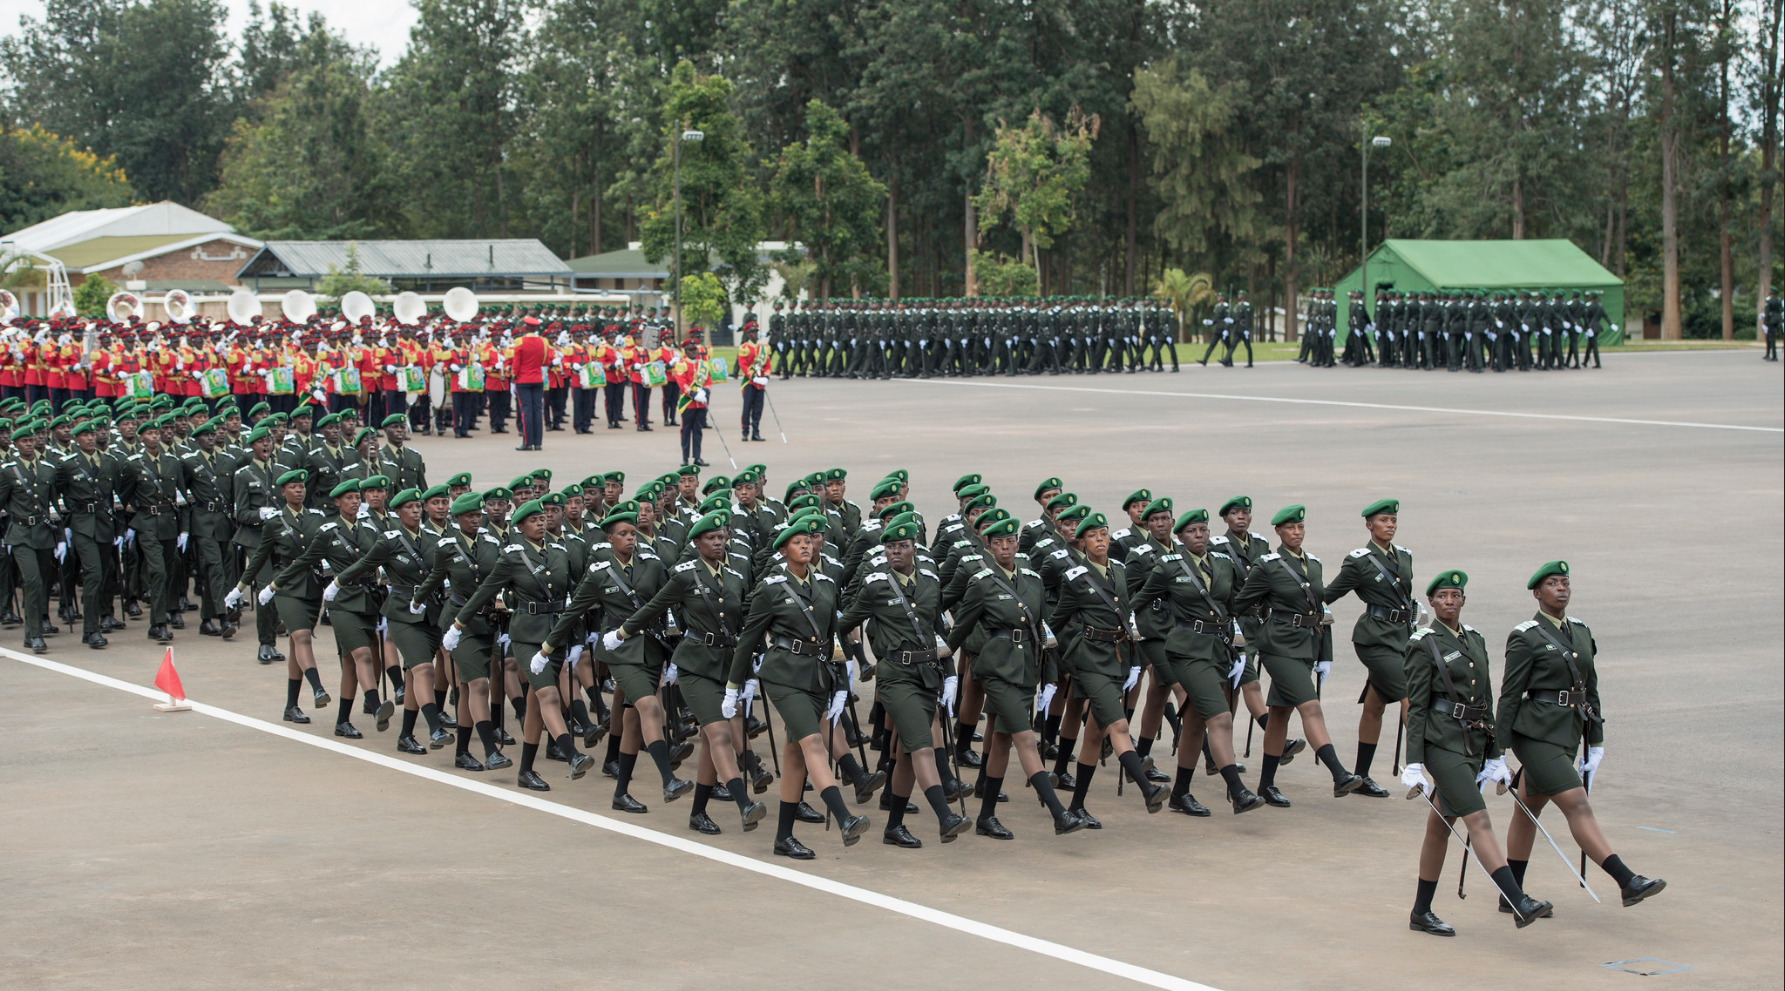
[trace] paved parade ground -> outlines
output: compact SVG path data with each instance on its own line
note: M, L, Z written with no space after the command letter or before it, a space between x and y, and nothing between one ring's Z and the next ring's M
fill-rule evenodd
M1379 496L1401 500L1399 543L1412 550L1419 587L1442 567L1470 573L1465 621L1486 634L1498 684L1507 630L1536 611L1524 580L1547 559L1571 563L1575 613L1596 633L1607 751L1592 799L1612 846L1636 872L1668 880L1662 896L1624 910L1609 876L1589 865L1596 905L1539 838L1525 883L1556 915L1518 932L1472 865L1466 902L1455 897L1461 850L1453 845L1434 910L1460 932L1448 940L1407 931L1425 804L1404 801L1389 769L1393 730L1386 730L1374 773L1394 797L1332 799L1327 772L1308 753L1277 778L1294 807L1232 816L1213 777L1193 787L1215 816L1147 815L1132 788L1117 798L1115 761L1099 774L1087 802L1105 828L1060 837L1015 775L1001 817L1018 838L938 844L927 811L907 819L924 850L881 846L877 827L849 850L819 826L797 832L820 856L805 865L770 856L773 828L742 835L728 806L713 807L724 836L698 837L642 776L643 817L609 812L610 778L567 779L563 764L540 761L550 794L517 790L513 772L457 773L450 747L416 759L396 754L394 730L350 745L331 736L332 707L303 728L280 722L285 666L256 664L251 622L231 645L198 636L195 613L173 647L195 713L159 714L139 686L149 686L163 652L136 621L95 652L64 627L42 665L28 663L12 629L0 670L0 988L521 987L542 988L1425 988L1454 985L1583 989L1646 987L1633 973L1690 968L1651 979L1659 987L1779 988L1782 983L1782 569L1785 565L1785 398L1778 367L1751 351L1607 356L1604 370L1499 375L1270 365L1151 374L874 382L777 380L763 444L738 441L735 392L721 386L705 453L715 472L731 472L720 433L739 462L766 462L771 494L810 470L842 465L862 489L895 467L911 471L911 497L932 524L954 510L949 483L979 471L1014 515L1035 517L1028 493L1050 474L1114 520L1123 495L1143 486L1187 509L1252 495L1262 521L1283 504L1308 505L1308 547L1333 568L1367 537L1357 511ZM566 480L620 468L635 482L677 464L674 429L550 433L539 455L486 427L472 439L415 438L432 482L468 469L481 489L544 465ZM1358 599L1335 603L1337 646L1324 708L1342 760L1353 754L1361 669L1347 642ZM329 634L319 626L317 655L331 693L339 680ZM1543 818L1570 858L1579 857L1559 814ZM1487 799L1502 838L1513 800ZM1244 778L1253 785L1262 759L1259 735Z

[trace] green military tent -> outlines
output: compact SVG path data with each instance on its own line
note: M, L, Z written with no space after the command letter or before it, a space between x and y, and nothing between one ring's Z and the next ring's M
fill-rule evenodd
M1370 253L1367 265L1370 287L1365 302L1374 313L1376 288L1408 293L1453 291L1482 291L1563 290L1567 292L1595 290L1604 293L1602 303L1612 325L1622 326L1625 319L1623 282L1567 239L1457 241L1387 239ZM1335 285L1340 343L1348 332L1349 292L1363 287L1364 266L1353 270ZM1622 343L1622 331L1611 331L1601 340L1608 345Z

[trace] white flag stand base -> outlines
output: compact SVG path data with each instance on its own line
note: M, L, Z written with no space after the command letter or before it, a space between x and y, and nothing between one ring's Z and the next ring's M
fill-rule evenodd
M192 711L191 703L183 699L175 700L170 695L167 702L154 704L153 709L162 712L171 712Z

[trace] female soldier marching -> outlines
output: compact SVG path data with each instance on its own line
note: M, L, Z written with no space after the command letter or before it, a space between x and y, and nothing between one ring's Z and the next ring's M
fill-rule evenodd
M454 766L466 771L499 770L513 763L500 751L492 717L490 691L490 661L497 631L489 608L468 618L459 643L449 652L458 684L461 723ZM449 506L455 529L436 544L429 578L412 594L411 604L428 602L443 588L449 593L438 614L443 619L455 614L485 577L494 570L502 548L493 535L479 531L484 518L482 494L469 490L456 498ZM480 764L469 752L469 733L464 731L464 717L468 713L484 748L485 758ZM492 600L491 607L501 609L500 601Z

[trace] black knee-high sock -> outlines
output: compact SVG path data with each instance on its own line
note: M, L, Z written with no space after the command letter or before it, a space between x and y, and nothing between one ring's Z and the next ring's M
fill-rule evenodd
M751 803L750 793L746 787L741 776L734 776L725 783L733 801L737 804L741 812L748 809Z
M401 736L406 737L412 736L414 731L419 714L418 710L405 708L403 711Z
M1220 768L1220 772L1227 786L1227 794L1230 799L1239 794L1243 787L1236 765L1231 763Z
M431 732L438 732L442 726L442 719L439 706L434 703L430 702L422 704L420 711Z
M902 823L909 801L909 796L900 796L895 792L891 792L891 800L885 830L890 831Z
M605 762L611 762L619 759L622 740L620 732L611 732L609 738L605 760Z
M714 786L697 782L693 795L693 804L690 810L691 817L705 812L710 797Z
M957 721L955 729L955 746L958 753L971 749L972 735L974 728L973 724Z
M663 785L667 787L675 780L673 769L671 768L667 741L659 740L647 744L647 751L656 765L660 773Z
M292 708L297 706L298 702L298 696L304 680L300 679L288 679L287 708Z
M385 669L386 676L390 679L391 684L398 687L400 690L404 683L403 673L400 665L389 665Z
M1334 747L1329 743L1319 748L1316 752L1317 759L1329 769L1335 783L1339 782L1349 776L1349 773L1338 760Z
M539 748L539 743L523 743L519 773L525 773L531 771L534 765Z
M865 785L867 781L867 775L853 755L844 753L837 761L839 768L847 779L858 787Z
M1064 776L1068 771L1068 765L1074 760L1075 740L1062 737L1059 741L1057 755L1053 771L1056 776Z
M1194 767L1181 767L1177 768L1171 795L1175 798L1187 794L1195 773Z
M1091 780L1097 768L1096 764L1077 763L1075 771L1076 780L1071 802L1069 809L1073 811L1081 810L1084 806L1084 799Z
M944 785L954 779L947 755L943 748L934 748L932 752L939 776Z
M1058 736L1061 726L1062 718L1060 714L1048 714L1044 720L1042 738L1044 744L1052 743Z
M1528 860L1516 860L1508 858L1507 865L1512 871L1515 879L1522 888L1522 886L1528 864Z
M983 778L982 805L979 815L980 820L993 817L997 811L998 799L1004 778L993 778L988 776Z
M554 740L560 754L567 762L580 755L570 734L567 732L558 736Z
M587 706L581 699L573 699L570 704L570 711L573 721L578 725L589 725L590 721Z
M1263 762L1263 768L1261 772L1259 785L1260 791L1273 786L1275 775L1281 761L1281 757L1265 754Z
M941 784L924 789L924 794L927 801L940 822L946 822L952 813L946 799L944 790Z
M471 727L458 724L455 735L455 756L468 755L471 735Z
M1062 806L1046 772L1038 772L1029 778L1030 785L1034 788L1042 802L1047 805L1052 816L1058 820L1066 814L1066 809Z
M1627 887L1634 876L1634 872L1627 868L1616 854L1611 854L1600 865L1604 871L1616 881L1621 889Z
M509 699L510 703L518 723L524 721L526 713L526 700L524 695L520 695Z
M1151 737L1144 737L1136 743L1136 751L1144 757L1149 755L1155 740Z
M447 690L441 689L436 689L433 694L435 707L443 709L446 703L446 699L448 694Z
M616 799L627 794L630 782L637 759L637 754L629 754L621 753L618 759L619 765L614 794Z
M486 754L492 754L498 752L498 747L495 736L493 723L489 720L482 720L475 724L477 732Z
M1353 772L1360 776L1368 776L1378 745L1372 743L1368 744L1360 742L1357 746L1357 761Z
M1255 721L1260 729L1263 730L1268 728L1268 711L1267 713L1261 714L1255 717Z
M1121 754L1118 759L1121 765L1128 775L1141 791L1143 795L1151 791L1153 787L1146 779L1144 767L1140 754L1136 751L1131 750Z
M791 838L794 824L796 820L798 811L798 802L780 801L779 806L776 840Z
M380 706L380 696L377 687L365 689L363 697L370 708L375 712Z
M1438 882L1419 879L1417 884L1416 897L1413 907L1413 914L1421 914L1429 911L1438 886Z
M821 799L829 811L839 824L849 819L852 815L842 797L840 789L834 784L822 790L820 794Z
M338 700L339 707L337 713L337 726L348 722L352 713L352 708L354 699L349 695Z
M303 674L313 691L322 691L322 686L318 669L314 668L304 669Z
M1508 866L1503 866L1490 873L1491 877L1502 895L1510 902L1516 905L1524 896L1521 884Z

